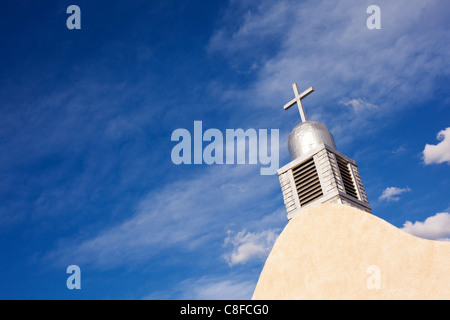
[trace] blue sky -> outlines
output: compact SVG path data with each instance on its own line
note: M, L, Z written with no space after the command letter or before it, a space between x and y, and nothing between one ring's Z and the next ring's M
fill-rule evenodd
M446 1L267 1L3 1L0 16L0 107L0 299L249 299L274 240L287 222L277 175L260 176L260 165L176 165L171 162L172 132L181 127L193 132L194 121L202 121L204 129L280 129L280 166L289 162L286 137L300 120L295 110L283 111L282 106L293 98L292 83L297 82L301 90L313 85L316 91L303 102L309 119L324 122L333 134L339 150L357 161L373 214L410 233L432 239L450 239L450 96L448 85L450 78L450 4ZM81 267L82 290L66 289L66 267L75 264ZM381 30L368 30L366 8L374 3L381 8ZM74 4L81 8L81 30L66 29L67 7Z

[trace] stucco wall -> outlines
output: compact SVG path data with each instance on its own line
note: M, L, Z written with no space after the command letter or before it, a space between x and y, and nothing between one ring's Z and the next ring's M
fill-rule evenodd
M277 240L266 262L254 292L253 299L450 299L450 242L428 240L415 237L373 215L349 206L338 204L321 204L305 209L289 222Z

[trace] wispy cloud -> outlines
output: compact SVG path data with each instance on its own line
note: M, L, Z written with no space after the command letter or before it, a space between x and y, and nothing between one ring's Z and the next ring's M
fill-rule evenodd
M381 197L380 195L379 200L384 201L382 200L389 201L399 201L400 199L399 195L403 194L403 193L411 191L411 189L409 188L402 188L392 187L388 187L383 191Z
M148 172L148 168L161 155L157 153L149 154L142 128L145 125L154 125L155 108L147 107L155 104L154 92L136 85L125 84L122 79L97 75L93 70L77 81L36 81L24 80L24 84L17 86L6 86L2 92L8 92L8 96L2 100L3 108L13 110L0 117L0 134L8 139L2 139L0 146L6 155L1 160L2 170L0 177L4 183L0 186L0 216L1 228L6 228L15 224L54 218L77 212L77 217L90 215L101 206L97 204L108 199L109 195L120 193L132 184L136 188L143 180L134 179L136 172ZM135 104L133 110L126 107L135 96L140 96L141 104ZM8 98L9 95L22 98L16 102ZM152 145L159 145L159 141L153 138ZM68 219L64 223L71 224L74 220ZM50 69L45 71L51 74L56 71Z
M365 111L373 109L377 109L378 107L360 98L356 98L358 99L353 99L348 101L344 101L340 103L346 106L350 106L352 107L354 112L356 113L360 113Z
M265 50L269 41L272 45L282 43L279 34L289 25L292 11L288 2L279 2L275 7L271 2L265 1L255 2L251 4L244 1L231 1L230 6L223 15L221 27L216 30L209 41L208 50L211 53L218 53L227 57L232 64L241 72L246 70L251 72L259 67L262 59L267 58L267 50ZM247 51L250 45L254 50ZM241 54L245 51L245 55Z
M383 29L374 31L366 29L367 5L355 5L350 1L305 1L301 2L264 0L250 10L247 1L240 5L235 1L229 10L233 10L235 25L231 28L227 20L219 26L211 40L210 47L221 53L233 63L233 56L240 55L240 61L248 61L248 69L252 69L256 79L250 87L224 89L222 95L228 95L230 90L234 97L249 98L260 97L258 104L251 101L247 105L275 112L272 119L285 119L285 115L273 107L291 99L291 84L296 80L300 87L314 86L318 94L308 98L314 108L306 107L308 118L325 122L339 140L351 140L351 132L357 130L359 134L371 134L389 121L389 114L413 107L420 100L426 99L436 86L436 74L448 75L450 70L441 67L450 64L450 43L441 40L450 37L450 30L446 28L436 28L421 22L433 20L437 25L445 25L447 20L441 3L417 0L382 1L378 4L382 9ZM355 113L339 107L340 100L349 103ZM270 55L257 55L263 46ZM420 95L411 95L419 86L422 90ZM358 98L348 101L348 97L366 97L362 100ZM274 47L272 38L279 42ZM251 68L255 63L259 67Z
M156 292L144 297L144 300L170 299L187 300L250 300L255 289L257 277L253 278L238 274L237 275L231 274L233 275L205 276L198 278L189 278L176 285L176 288L167 292Z
M433 164L437 164L446 163L450 165L450 126L444 130L440 131L437 136L437 139L441 141L436 145L432 145L426 144L425 148L423 152L423 160L426 165Z
M405 146L403 145L400 146L391 151L392 154L400 154L405 152L406 150Z
M260 182L266 178L258 175L257 169L242 165L233 168L229 167L211 167L204 173L194 177L169 184L162 188L151 192L140 201L132 215L123 222L99 232L85 239L72 239L64 241L54 251L47 255L47 259L62 261L76 261L80 264L90 264L103 268L109 268L133 262L140 262L145 261L164 248L183 248L188 250L210 243L216 243L220 249L220 238L224 233L224 229L231 221L245 225L250 219L256 219L256 213L262 218L262 214L257 203L267 196L278 187L276 178L273 184ZM246 212L246 217L241 213Z
M249 232L245 229L235 234L232 231L228 230L228 235L223 243L227 247L231 247L231 251L226 254L225 258L228 264L231 266L238 264L244 264L254 259L265 259L268 255L279 234L279 229L265 230L258 233Z
M409 221L406 221L402 229L407 232L415 236L432 240L450 241L450 214L447 212L443 212L427 218L424 222L417 221L413 223Z

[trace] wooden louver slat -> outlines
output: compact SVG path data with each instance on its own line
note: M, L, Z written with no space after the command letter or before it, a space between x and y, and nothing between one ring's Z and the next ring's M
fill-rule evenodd
M313 158L311 159L303 163L293 170L294 181L296 186L297 191L301 207L309 203L322 196L323 193Z

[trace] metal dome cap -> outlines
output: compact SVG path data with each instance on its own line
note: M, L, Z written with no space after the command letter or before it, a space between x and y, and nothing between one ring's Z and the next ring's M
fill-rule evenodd
M290 134L288 140L288 148L291 160L294 160L299 157L305 154L316 147L321 144L325 144L332 147L336 148L335 142L333 137L330 131L323 123L315 121L305 121L296 126Z

